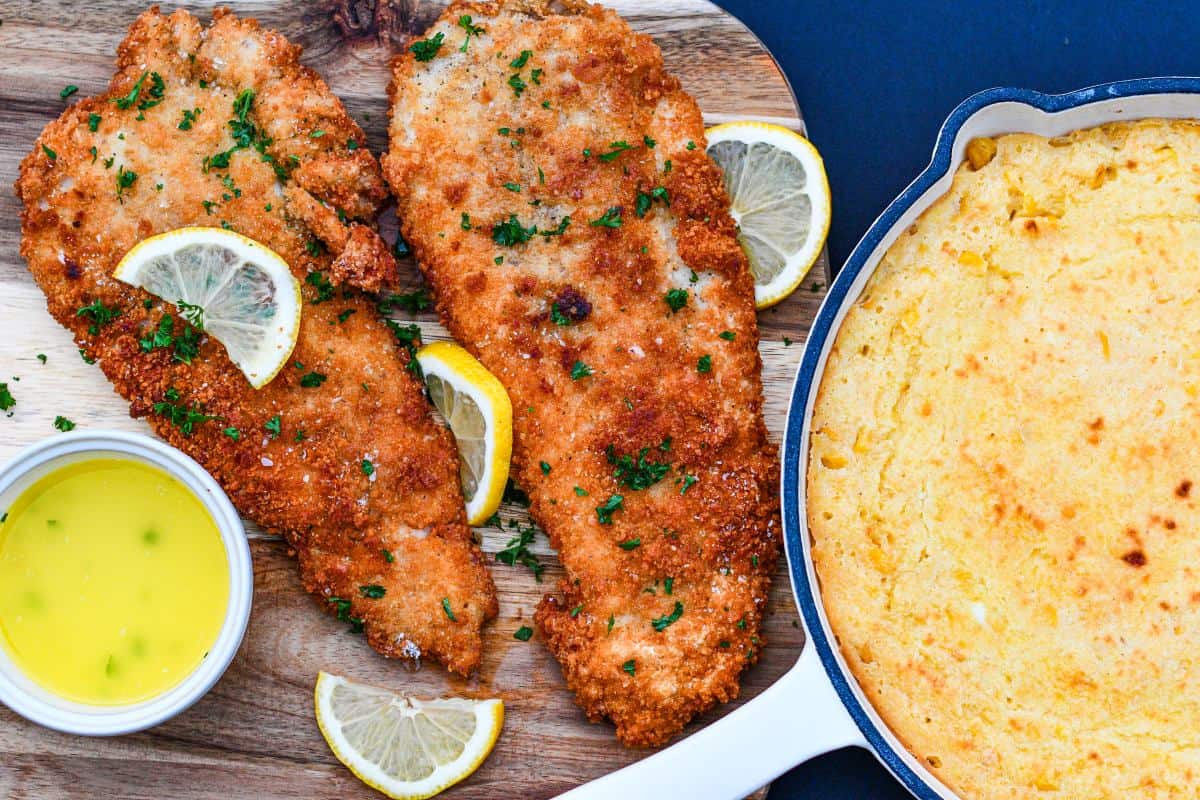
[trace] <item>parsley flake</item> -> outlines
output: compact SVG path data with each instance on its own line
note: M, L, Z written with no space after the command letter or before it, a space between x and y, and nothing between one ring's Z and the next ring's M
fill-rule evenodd
M616 511L622 508L624 499L622 495L617 494L613 494L606 502L595 509L598 520L600 524L612 524L612 514Z
M627 454L618 457L611 443L606 449L606 456L609 463L614 466L613 476L617 479L618 483L633 490L644 490L662 480L670 469L670 463L648 462L646 457L650 450L649 446L641 448L635 458Z
M677 312L687 305L688 297L688 291L685 289L671 289L665 294L664 299L672 314Z
M44 144L42 144L41 149L51 162L55 162L57 159L57 153L53 150Z
M729 341L734 341L737 335L732 331L727 330L722 332L718 335L722 340Z
M461 15L457 22L458 27L463 28L466 32L465 38L459 52L467 52L468 47L470 40L473 35L477 36L485 32L485 28L473 25L473 18L469 15Z
M593 370L588 365L581 361L577 360L572 367L570 373L571 380L578 380L593 375Z
M451 621L457 621L454 613L452 610L450 601L448 597L444 597L441 602L442 607L445 614Z
M88 128L90 132L96 132L102 120L101 115L94 113L90 113L88 119Z
M54 420L53 424L56 429L62 432L67 432L73 430L77 425L71 420L64 416L58 415Z
M521 225L516 215L510 215L509 221L496 223L492 229L492 240L501 246L513 246L529 241L538 231L536 225L526 228Z
M514 74L509 77L507 83L513 90L515 96L519 98L528 86L521 78L519 74Z
M630 539L619 543L620 548L627 551L631 551L641 546L641 541L640 537Z
M622 226L621 209L618 207L611 207L599 218L591 221L589 225L599 227L618 228Z
M376 469L372 462L364 458L361 463L361 470L364 475L370 477L375 473Z
M240 441L241 433L238 428L230 426L223 429L222 433L229 438L236 442Z
M597 156L599 160L606 163L611 162L617 158L623 152L627 150L632 149L632 145L623 140L610 142L610 151Z
M60 99L65 100L79 91L78 87L74 85L66 85L60 92Z
M271 436L271 438L277 438L281 433L281 423L282 421L281 414L276 414L265 423L263 427Z
M413 54L415 59L420 62L427 62L432 60L437 54L441 48L445 38L443 33L439 32L427 39L415 42L410 45L409 49Z
M711 355L706 354L698 359L697 366L697 372L702 374L711 372L712 368L712 360Z
M634 676L636 671L636 659L630 659L622 664L622 670L631 676Z
M327 376L321 373L315 371L311 371L300 378L300 385L305 388L313 388L318 387L327 380Z
M533 634L533 630L528 626L522 626L516 630L513 635L516 640L526 642L530 640Z
M359 587L360 594L365 598L372 599L379 599L385 596L387 590L383 586L375 584L363 585Z
M671 613L667 615L654 619L651 624L654 629L658 632L662 632L681 617L684 611L683 603L677 600Z
M95 336L101 328L108 324L121 315L119 308L106 306L102 300L97 299L90 304L77 309L76 316L89 318L91 322L88 328L88 334Z

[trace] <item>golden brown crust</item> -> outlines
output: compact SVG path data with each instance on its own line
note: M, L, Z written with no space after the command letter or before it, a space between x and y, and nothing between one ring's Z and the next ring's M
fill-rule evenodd
M183 10L166 17L153 8L137 19L119 50L118 69L106 94L78 102L47 126L23 164L16 189L24 205L22 251L55 319L73 332L82 349L161 436L199 460L221 482L240 511L270 530L283 534L298 552L305 586L320 597L350 600L341 616L362 618L372 646L390 656L425 653L461 673L479 664L481 624L497 613L496 595L464 517L454 445L448 432L433 422L421 388L369 298L348 287L377 288L395 275L395 264L372 226L385 192L378 166L368 154L347 144L362 142L362 132L319 78L297 62L300 49L254 22L219 10L208 30ZM172 307L108 277L128 248L149 235L188 225L226 225L268 245L287 260L301 279L318 271L344 286L323 301L318 287L306 283L300 334L291 365L262 390L253 390L217 342L205 339L191 365L174 360L169 349L144 350L139 343ZM234 146L231 125L236 97L243 88L256 92L247 119L272 142L233 151L226 167L212 157ZM170 388L220 421L198 424L189 437L152 410ZM93 333L78 309L98 299L121 315ZM137 102L123 110L116 104L142 80ZM365 598L359 587L376 584L387 589L382 599ZM327 376L317 388L300 385L308 371ZM118 196L117 173L137 173ZM273 437L264 426L279 414L282 432ZM449 598L457 620L444 613L441 599ZM241 432L237 441L221 432L227 426ZM364 475L362 460L372 461L374 474ZM339 604L326 600L321 606L336 613ZM186 109L195 119L183 130Z
M895 242L847 316L829 356L814 410L807 511L824 604L843 654L869 699L901 740L960 796L971 798L1195 798L1200 782L1195 760L1200 670L1194 633L1200 623L1200 515L1191 486L1200 474L1200 373L1195 305L1200 245L1197 205L1200 125L1193 121L1147 120L1088 130L1052 139L1017 133L977 144L975 163L959 168L950 189Z
M627 745L661 745L698 713L737 694L739 673L758 656L767 589L778 551L777 469L763 423L752 278L737 243L720 174L706 157L701 112L664 68L658 48L609 10L585 4L561 3L454 3L425 36L445 36L435 58L419 63L410 51L394 62L392 123L384 171L397 197L403 230L436 291L439 309L450 330L506 385L515 409L514 473L567 569L567 580L540 604L535 618L580 704L592 719L610 718ZM620 484L608 457L639 457L671 466L649 489ZM496 225L514 217L531 240L507 245L497 242ZM596 509L618 493L624 502L604 525ZM459 19L465 13L483 30L467 44ZM687 305L673 312L664 296L670 290L687 291ZM591 224L615 213L619 209L620 227ZM577 361L593 372L572 378ZM712 371L697 369L707 355Z

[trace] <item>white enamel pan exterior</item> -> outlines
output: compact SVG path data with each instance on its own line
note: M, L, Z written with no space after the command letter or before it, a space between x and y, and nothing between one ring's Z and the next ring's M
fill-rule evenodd
M958 797L928 772L893 736L868 702L838 650L821 603L819 584L811 560L805 501L807 457L813 406L828 355L847 310L857 299L889 246L919 215L948 190L967 143L973 138L1021 131L1051 137L1110 122L1152 117L1200 119L1200 78L1168 77L1109 83L1058 96L1025 90L996 88L973 95L952 112L939 133L931 163L872 225L834 280L814 322L795 382L784 439L781 495L786 549L793 589L808 641L797 663L766 692L720 720L650 757L560 796L572 800L662 800L668 798L727 800L742 798L794 766L820 754L851 745L867 748L919 800L949 800Z

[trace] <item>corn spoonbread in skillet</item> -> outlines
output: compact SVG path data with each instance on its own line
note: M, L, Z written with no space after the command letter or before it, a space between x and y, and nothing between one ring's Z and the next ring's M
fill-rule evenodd
M397 198L403 232L435 290L439 311L452 333L504 383L514 406L514 473L568 571L557 592L542 599L535 620L583 709L591 719L611 718L621 742L641 747L664 743L698 713L737 695L739 674L759 655L768 585L779 547L776 458L764 429L753 283L736 235L720 173L706 157L700 110L664 67L658 47L609 10L579 2L454 3L394 64L390 142L383 168Z
M73 333L85 359L94 359L137 417L144 417L159 435L198 460L222 484L239 510L265 528L283 534L299 558L302 580L322 607L365 634L372 647L392 657L429 656L465 674L479 665L482 623L497 613L497 599L465 519L455 448L449 433L433 421L420 382L365 291L378 290L394 277L396 265L374 229L374 218L387 194L378 165L363 146L364 134L316 74L298 63L299 48L251 21L218 9L209 28L182 10L167 16L152 8L137 19L118 51L117 72L105 94L76 103L46 128L23 163L16 190L24 205L21 250L53 316ZM263 243L281 255L304 284L302 321L291 363L265 387L255 391L219 344L191 329L172 305L110 277L121 256L147 236L186 226L228 227Z
M1106 126L1052 139L1019 133L972 143L949 191L896 240L848 315L830 354L813 414L807 511L823 602L848 664L887 724L934 773L964 798L1192 798L1200 794L1200 313L1200 172L1200 127L1195 122L1150 120Z

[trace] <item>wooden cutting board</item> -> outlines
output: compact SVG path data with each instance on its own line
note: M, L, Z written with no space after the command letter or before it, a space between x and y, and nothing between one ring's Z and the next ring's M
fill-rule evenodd
M0 797L49 799L62 797L213 798L372 798L380 795L362 785L335 760L316 729L311 691L318 669L431 697L447 693L504 697L506 726L494 753L473 777L444 795L455 798L546 798L645 756L618 745L608 724L589 725L564 686L558 666L538 640L514 641L513 630L529 620L538 600L562 572L541 533L534 551L549 565L539 585L528 569L493 562L510 537L496 528L479 529L500 595L500 618L485 630L483 668L470 680L453 678L433 663L413 669L378 656L303 593L285 544L249 526L256 579L253 614L241 650L225 676L208 696L180 717L147 732L111 739L88 739L43 730L0 706ZM19 204L10 188L36 135L66 107L58 92L69 83L81 87L76 99L100 92L110 79L116 46L143 5L115 0L79 4L63 0L0 0L0 377L18 401L12 418L0 417L0 463L21 447L55 434L51 421L60 413L84 428L112 428L145 432L96 367L84 365L69 335L53 321L19 254ZM773 58L749 30L706 0L615 0L609 3L661 45L668 66L697 99L709 123L740 119L762 119L803 130L795 98ZM442 3L419 0L355 0L302 3L260 0L228 4L304 46L304 62L317 70L362 124L375 154L385 149L387 60L441 11ZM778 443L801 347L827 282L822 264L790 299L760 315L767 425ZM771 598L763 660L744 675L741 698L698 719L689 730L708 723L763 691L797 659L803 640L782 559ZM431 312L418 316L426 341L448 337ZM410 288L422 283L414 262L401 267ZM504 518L525 518L523 509L505 507ZM204 17L212 4L184 3Z

